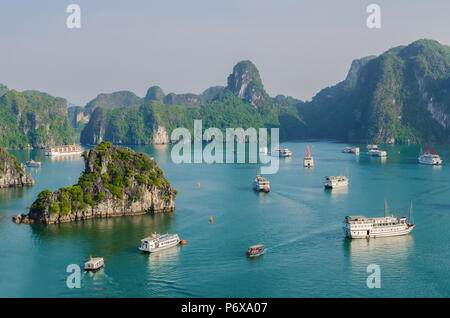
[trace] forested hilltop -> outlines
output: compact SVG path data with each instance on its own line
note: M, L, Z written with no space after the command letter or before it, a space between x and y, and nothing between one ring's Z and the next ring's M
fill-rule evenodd
M70 126L67 114L66 100L62 98L54 97L48 94L32 90L21 92L10 90L5 85L0 85L0 146L10 149L41 148L51 145L68 144L73 143Z
M266 92L256 66L250 61L239 62L228 77L226 86L214 86L207 89L201 94L167 94L158 86L151 86L143 99L129 90L99 95L84 107L76 106L66 109L67 101L34 91L16 92L0 84L0 146L10 148L43 147L48 145L72 143L74 138L84 144L97 144L103 141L109 141L115 144L153 144L170 143L170 133L177 127L186 127L192 131L194 119L203 120L203 128L214 127L221 128L280 127L280 140L328 139L359 143L387 143L450 142L450 47L433 40L422 39L405 46L395 47L378 56L370 56L353 61L346 78L336 85L323 89L310 101L304 102L294 98L281 95L272 98Z
M82 131L80 139L83 144L96 144L102 141L108 141L118 144L139 144L168 143L171 131L178 127L183 127L193 130L194 119L203 119L203 128L214 127L224 129L230 127L240 127L244 128L253 127L279 127L278 112L278 107L265 91L258 71L254 64L249 61L243 61L234 66L233 73L229 76L227 87L217 86L209 88L199 95L191 94L177 94L171 93L166 95L160 87L154 86L149 88L145 98L139 99L133 93L125 91L108 94L102 94L87 104L83 113L91 118Z
M404 143L431 142L450 143L449 119L450 121L450 47L433 40L422 39L414 42L407 46L394 47L377 57L372 56L354 61L345 80L332 87L324 88L309 102L297 106L297 114L306 123L298 128L298 132L303 138L336 139L352 142L391 143Z

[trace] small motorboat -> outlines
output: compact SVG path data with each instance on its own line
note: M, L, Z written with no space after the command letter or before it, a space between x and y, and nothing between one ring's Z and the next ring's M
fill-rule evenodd
M26 163L26 166L29 167L41 167L41 162L37 161L35 161L31 159L32 160L28 160Z
M251 245L246 253L246 255L249 257L254 257L262 255L265 253L264 245L260 244L252 246Z
M88 256L90 257L89 261L87 261L84 265L84 270L89 271L94 271L99 269L103 267L104 265L104 258L102 257L92 257L92 255Z

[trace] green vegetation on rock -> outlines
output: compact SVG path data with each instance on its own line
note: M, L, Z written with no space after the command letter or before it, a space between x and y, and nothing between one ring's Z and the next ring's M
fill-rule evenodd
M42 148L48 145L61 144L71 144L73 141L70 131L66 107L67 100L36 91L30 91L18 92L14 90L8 90L0 95L0 146L12 149L22 149L30 147L38 148Z
M96 148L89 150L84 153L86 169L79 178L77 185L61 188L53 192L46 190L42 191L31 207L28 218L43 223L65 222L79 219L95 217L104 215L131 214L143 213L153 211L157 212L173 210L176 193L155 161L145 154L135 152L127 148L115 146L108 142L102 142Z

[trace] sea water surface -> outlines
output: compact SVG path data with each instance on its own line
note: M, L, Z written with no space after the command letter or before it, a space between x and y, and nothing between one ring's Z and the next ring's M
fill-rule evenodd
M293 158L280 158L279 172L270 176L271 193L254 193L251 186L258 164L176 164L171 161L170 147L130 147L154 157L178 193L175 213L97 219L57 225L17 225L10 220L13 216L26 211L40 191L75 184L84 167L82 159L67 160L46 158L41 151L11 151L22 163L31 158L42 161L42 169L29 169L36 182L34 187L22 189L0 189L0 297L450 297L450 170L447 164L450 159L450 146L435 146L445 163L442 167L417 165L420 146L382 146L388 153L387 160L341 153L344 144L321 142L309 144L316 166L311 169L302 167L302 159L306 151L306 143L292 142L282 144L292 150ZM341 228L345 215L383 216L384 199L398 215L408 215L409 202L413 199L416 227L410 235L400 237L352 240L346 239ZM139 252L140 240L152 232L177 233L187 244L149 255ZM105 257L106 267L95 273L82 273L81 288L68 288L66 284L68 264L82 265L91 254ZM326 175L347 175L351 181L347 190L328 191L321 185ZM381 270L381 288L369 289L366 284L369 264L378 264ZM264 243L268 252L259 258L249 259L244 254L249 245Z

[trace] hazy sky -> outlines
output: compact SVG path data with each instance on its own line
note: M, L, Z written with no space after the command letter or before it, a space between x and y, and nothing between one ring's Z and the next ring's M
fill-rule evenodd
M266 89L270 95L283 94L310 100L320 89L343 80L353 59L374 54L379 54L393 46L404 45L421 38L431 38L450 45L450 0L393 0L385 1L341 0L318 1L282 0L138 0L130 1L94 0L48 1L0 0L0 82L16 90L35 89L66 98L72 103L83 105L100 93L121 90L130 90L143 97L148 87L159 84L166 93L199 93L212 85L226 85L226 79L237 61L248 59L254 62L259 70ZM366 25L366 6L374 2L381 7L381 29L369 29ZM68 29L66 8L71 2L81 6L81 29Z

